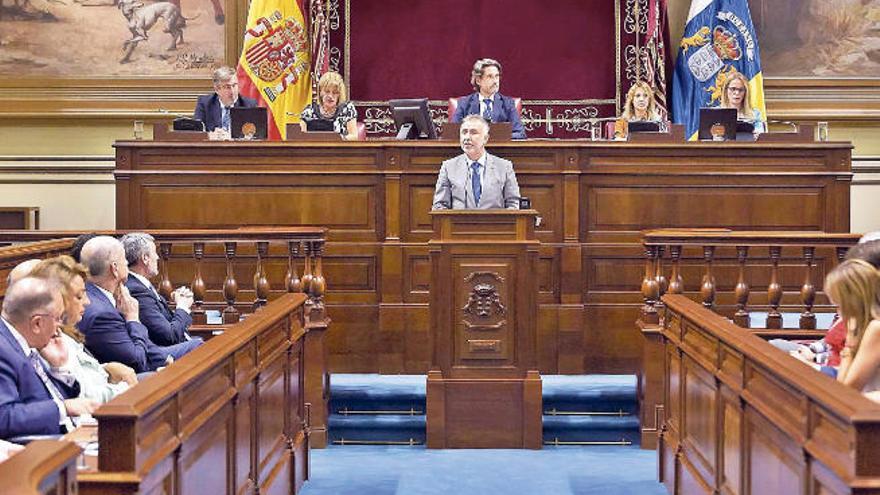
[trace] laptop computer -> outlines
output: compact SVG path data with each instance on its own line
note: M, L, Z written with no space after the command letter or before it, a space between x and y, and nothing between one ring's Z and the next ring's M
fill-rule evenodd
M330 120L321 119L312 120L306 121L306 128L308 132L335 132L334 127L334 122Z
M641 132L660 132L660 126L658 122L648 121L633 121L627 123L628 130L628 134L636 133Z
M268 136L268 127L267 112L266 108L260 107L249 108L243 107L234 107L230 109L230 134L233 139L258 140L265 140Z
M736 109L721 108L700 108L698 139L703 140L735 140L737 129L737 113Z

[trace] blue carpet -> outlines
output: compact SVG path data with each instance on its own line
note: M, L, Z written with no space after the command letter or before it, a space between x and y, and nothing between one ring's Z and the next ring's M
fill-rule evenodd
M656 453L634 447L550 447L540 451L516 450L431 450L409 447L346 446L311 451L311 478L306 484L302 495L444 495L448 494L465 495L535 495L542 494L565 495L661 495L667 492L656 480Z
M334 374L331 377L331 414L328 420L330 442L406 442L425 443L425 409L426 377L421 375ZM543 375L542 380L544 420L543 437L546 442L628 442L638 445L640 438L637 409L637 384L635 375ZM386 414L362 414L367 411L382 411ZM565 412L588 413L592 415L570 415ZM387 414L390 411L398 411L404 414Z

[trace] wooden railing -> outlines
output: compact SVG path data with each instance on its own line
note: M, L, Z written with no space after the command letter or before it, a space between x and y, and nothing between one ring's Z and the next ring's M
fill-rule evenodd
M880 494L880 406L859 393L785 355L764 341L683 295L668 294L662 298L664 315L661 331L661 343L665 360L663 371L665 417L658 445L660 477L671 493L781 493Z
M166 369L147 379L99 408L94 415L98 422L99 449L96 469L79 470L78 489L82 494L129 493L201 494L208 493L296 493L308 475L309 429L304 390L305 361L304 350L306 295L287 294L271 302L263 309L192 352Z
M857 243L859 234L834 234L810 232L760 232L717 230L652 230L643 233L643 244L645 248L645 272L641 287L644 303L641 313L641 321L647 324L659 324L658 304L664 294L684 294L687 290L698 293L698 298L704 307L728 313L738 325L748 328L750 324L750 311L756 307L768 310L767 328L782 328L782 314L779 309L785 304L800 311L799 328L812 329L817 325L814 310L825 273L843 258L848 248ZM756 284L765 287L764 294L756 294L752 289ZM719 302L719 292L722 288L727 291L727 298ZM755 306L750 301L764 295Z
M0 493L20 495L77 495L76 481L77 463L80 450L74 443L65 441L39 440L31 443L22 451L4 462L0 462Z
M284 276L275 281L275 296L287 292L303 292L309 295L310 312L318 319L323 316L326 287L322 259L327 230L323 228L292 227L288 228L259 228L216 230L156 230L147 232L155 237L161 262L157 290L169 300L175 284L191 285L194 297L192 313L194 325L206 324L205 309L221 309L224 323L238 322L242 312L249 312L265 305L273 292L267 272L270 262L287 265ZM53 256L68 251L75 237L84 232L77 231L0 231L0 243L37 243L16 245L0 249L16 251L15 264L28 258ZM235 266L252 264L251 304L239 301L241 282ZM123 236L126 231L95 231L101 235ZM299 275L298 260L302 261L302 275ZM277 249L270 257L270 245ZM5 265L0 263L0 276ZM213 297L209 298L209 291L213 292Z
M858 242L859 234L831 234L811 232L752 232L717 229L664 229L643 232L645 270L641 287L644 302L637 325L643 337L642 364L639 374L639 395L641 422L641 447L654 449L664 413L663 397L665 357L660 337L663 311L663 295L674 294L686 295L703 306L731 319L741 327L750 328L749 333L766 338L820 338L824 332L816 331L816 309L833 312L822 290L823 277L843 258L848 248ZM782 329L782 311L800 313L798 329ZM764 310L768 315L766 328L752 328L751 311Z

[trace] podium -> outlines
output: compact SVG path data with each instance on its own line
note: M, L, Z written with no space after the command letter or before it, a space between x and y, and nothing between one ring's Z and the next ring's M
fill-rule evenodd
M542 387L537 365L537 266L539 243L535 238L536 210L432 210L433 236L429 248L432 269L430 306L431 322L431 364L427 379L427 448L521 448L540 449L542 444Z

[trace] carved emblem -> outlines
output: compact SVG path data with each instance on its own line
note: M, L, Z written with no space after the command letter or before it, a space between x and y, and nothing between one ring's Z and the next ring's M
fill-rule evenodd
M505 314L506 308L501 302L496 286L490 283L477 283L473 287L467 303L462 309L466 313L482 318L488 318L496 314Z

